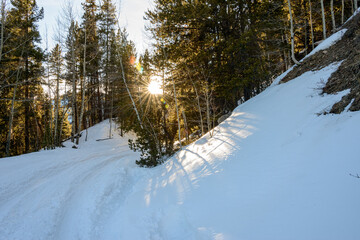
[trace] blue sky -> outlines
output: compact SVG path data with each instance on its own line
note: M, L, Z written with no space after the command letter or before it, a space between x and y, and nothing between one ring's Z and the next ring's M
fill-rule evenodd
M152 6L152 0L113 0L114 4L116 4L118 9L121 5L120 20L120 27L126 27L130 39L135 42L136 47L138 52L142 52L149 47L150 39L146 35L144 27L145 21L143 20L144 12ZM54 46L54 30L56 26L56 21L66 0L37 0L37 5L40 7L44 7L45 15L44 13L44 18L39 24L40 28L39 29L42 35L42 46L45 48L46 37L45 30L47 27L48 35L48 40L50 48ZM75 10L79 14L78 18L82 16L81 3L85 0L72 0Z

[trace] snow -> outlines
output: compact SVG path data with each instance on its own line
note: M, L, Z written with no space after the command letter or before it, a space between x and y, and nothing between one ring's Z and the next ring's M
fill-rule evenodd
M329 37L320 43L317 47L301 60L302 61L307 58L313 55L318 52L326 49L330 47L340 40L344 35L346 33L347 29L344 28L333 34Z
M345 24L353 19L353 17L357 15L359 12L360 14L360 8L358 8L353 14L350 18L348 18L346 22L343 24Z
M333 104L341 99L349 90L333 95L321 95L320 89L334 71L341 65L340 61L315 72L307 72L293 80L279 85L274 84L260 94L236 108L231 115L215 129L213 137L206 135L194 143L184 148L162 165L153 169L139 168L134 163L140 156L128 148L127 141L132 135L121 138L115 131L113 139L98 141L107 137L109 127L108 122L103 122L89 129L89 139L86 143L82 137L79 149L72 149L69 142L65 148L0 159L0 239L133 239L137 240L170 239L252 239L256 240L307 239L358 239L360 234L359 221L360 180L348 174L360 174L360 150L358 146L360 139L360 113L347 111L339 115L326 114Z

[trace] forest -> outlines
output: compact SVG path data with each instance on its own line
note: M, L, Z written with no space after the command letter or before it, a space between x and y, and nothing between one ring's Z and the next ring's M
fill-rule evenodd
M86 129L106 119L117 124L121 133L134 132L138 138L129 142L131 149L143 152L137 163L141 166L153 167L161 163L179 149L207 133L211 136L213 128L228 116L235 107L261 92L272 83L274 78L296 64L332 33L336 31L358 8L358 0L154 0L154 7L146 12L144 17L148 22L147 31L153 40L153 46L142 53L137 52L135 44L129 39L126 28L120 28L117 17L119 13L114 0L82 0L83 15L78 20L70 1L59 12L60 18L55 36L56 47L41 49L41 43L48 40L40 35L38 24L43 19L44 9L34 0L1 0L0 49L0 157L13 156L45 149L50 150L61 146L64 140L71 139L75 152L81 135L87 133ZM112 138L113 132L111 128L108 137Z

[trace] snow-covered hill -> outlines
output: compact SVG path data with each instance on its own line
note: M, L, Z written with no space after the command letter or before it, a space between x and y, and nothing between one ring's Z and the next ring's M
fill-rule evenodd
M231 117L217 127L212 138L208 135L183 149L161 166L151 169L138 168L134 162L140 156L128 149L127 139L114 134L114 139L101 141L95 139L107 138L109 123L104 122L89 129L89 142L82 141L78 150L70 147L9 158L0 159L0 239L132 239L136 240L155 239L232 239L236 240L251 239L300 239L348 239L359 239L360 233L360 179L350 176L360 174L360 112L344 112L338 115L324 114L349 91L344 91L334 95L321 95L321 89L329 77L339 66L339 61L315 72L307 72L293 80L277 85L283 76L279 77L274 84L262 93L235 109Z

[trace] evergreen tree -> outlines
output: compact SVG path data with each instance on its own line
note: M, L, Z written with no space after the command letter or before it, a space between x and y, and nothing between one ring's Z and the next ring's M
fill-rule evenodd
M41 99L43 94L40 84L40 78L42 71L41 63L44 57L43 52L38 45L41 39L36 23L43 18L43 9L38 8L35 0L11 0L12 8L8 11L5 24L4 34L3 53L1 66L7 68L2 77L5 80L1 95L9 97L13 103L11 109L16 109L16 115L11 114L11 119L8 118L4 125L9 128L1 130L8 132L10 137L8 139L12 140L12 146L16 146L16 148L7 147L12 151L6 154L19 154L41 149L42 128L40 124L43 109L37 99ZM9 113L14 112L9 109L9 105L5 103L5 112ZM21 105L13 102L21 99ZM22 126L21 116L23 116L24 121Z
M108 117L110 121L110 127L109 138L111 138L112 124L113 112L114 92L112 88L113 84L110 84L116 79L114 78L116 59L115 57L116 53L116 49L114 45L116 40L115 32L117 20L116 19L116 9L114 5L111 0L103 0L100 8L99 19L99 33L100 43L102 51L102 58L101 60L103 83L105 91L104 112L106 118Z
M100 61L101 55L99 43L98 24L98 7L95 0L86 0L82 4L84 12L82 19L81 28L80 45L84 48L86 42L86 57L85 61L80 60L81 64L85 63L86 73L85 79L87 78L88 83L87 86L90 115L90 125L94 125L103 119L102 114L102 105L100 87L101 89L100 80ZM81 53L80 55L81 59L82 57Z

